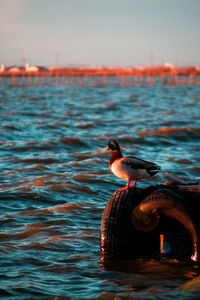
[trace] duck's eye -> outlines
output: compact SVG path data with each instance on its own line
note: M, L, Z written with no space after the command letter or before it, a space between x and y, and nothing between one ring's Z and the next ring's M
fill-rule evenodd
M110 146L111 149L116 149L117 147L116 143L115 142L111 142L109 146Z

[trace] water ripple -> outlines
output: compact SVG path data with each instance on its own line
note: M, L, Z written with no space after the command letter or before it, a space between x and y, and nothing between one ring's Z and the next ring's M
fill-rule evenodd
M200 109L199 86L162 86L158 84L154 86L90 86L86 87L76 86L52 86L18 87L0 86L1 98L0 109L1 126L0 133L0 213L0 242L1 284L0 295L6 299L77 299L151 299L157 297L161 299L179 299L183 294L185 282L199 275L197 265L185 265L176 261L133 261L124 266L117 263L118 270L100 264L99 234L102 212L109 197L118 188L123 186L124 182L113 175L108 168L110 154L104 151L109 139L114 138L119 141L124 153L156 162L162 166L163 172L160 176L150 181L145 179L137 184L142 187L170 180L187 181L200 180L200 156L199 152L200 124L199 113Z

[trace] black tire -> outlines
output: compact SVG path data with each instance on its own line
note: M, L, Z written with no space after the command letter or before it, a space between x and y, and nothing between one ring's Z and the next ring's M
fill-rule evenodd
M138 189L136 189L134 194L131 193L132 189L128 193L125 191L120 191L122 192L117 191L111 196L106 206L102 217L101 228L101 255L103 259L121 259L127 256L127 249L129 245L129 240L130 220L130 216L135 203L133 198L137 201L138 194Z
M195 208L190 207L190 199L186 199L181 195L175 192L168 187L162 186L152 187L145 190L141 190L137 188L130 189L129 191L117 191L110 197L103 214L101 226L101 252L102 260L115 260L132 259L143 256L152 256L159 255L160 239L160 234L164 234L170 242L171 246L171 251L167 254L172 257L180 259L188 260L192 257L195 261L199 259L199 218L195 218ZM133 210L139 203L142 205L150 205L156 208L160 216L159 224L152 230L148 232L144 232L137 229L133 225L131 221L131 215Z

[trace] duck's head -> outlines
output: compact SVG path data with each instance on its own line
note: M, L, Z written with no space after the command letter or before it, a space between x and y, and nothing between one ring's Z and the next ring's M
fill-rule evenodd
M109 150L109 149L113 151L115 150L120 151L120 147L118 143L114 140L110 140L108 143L108 145L105 149L105 150Z

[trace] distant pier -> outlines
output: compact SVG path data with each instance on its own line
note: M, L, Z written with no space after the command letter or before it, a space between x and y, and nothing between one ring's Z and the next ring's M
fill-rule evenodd
M111 85L122 86L153 85L159 82L163 85L177 85L186 84L193 85L200 84L200 67L178 68L172 68L161 66L159 67L124 68L85 68L87 67L79 68L50 68L45 70L33 71L22 70L15 68L15 71L6 70L0 71L0 85L21 86L62 86L66 85L77 86L102 86Z

